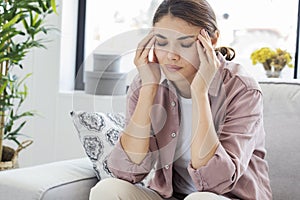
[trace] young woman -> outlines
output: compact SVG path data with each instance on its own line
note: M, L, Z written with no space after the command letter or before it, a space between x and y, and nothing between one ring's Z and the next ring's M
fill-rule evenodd
M227 61L233 59L234 51L230 48L216 48L219 32L216 22L216 17L210 5L204 0L166 0L161 3L153 18L153 30L139 44L136 52L135 63L139 73L132 83L128 92L127 113L127 125L116 146L109 157L108 164L109 168L116 177L100 181L91 191L90 199L95 200L104 199L140 200L184 199L190 200L194 199L246 199L267 200L272 198L268 175L268 166L265 157L262 95L258 83L246 73L240 65ZM137 184L145 178L153 168L155 173L147 188ZM153 61L149 61L149 55L153 47Z

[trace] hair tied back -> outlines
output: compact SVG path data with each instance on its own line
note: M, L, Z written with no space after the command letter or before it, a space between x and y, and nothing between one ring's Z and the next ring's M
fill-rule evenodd
M235 56L235 50L233 48L229 47L219 47L214 50L220 52L224 57L225 55L225 59L229 61L233 60Z

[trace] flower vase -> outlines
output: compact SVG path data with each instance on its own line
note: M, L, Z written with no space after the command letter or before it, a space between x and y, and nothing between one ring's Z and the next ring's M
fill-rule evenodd
M273 66L275 65L272 65L270 60L265 61L267 62L262 63L266 73L266 76L269 78L279 78L281 75L281 71L283 68L283 66L279 65Z
M266 72L266 76L269 78L279 78L281 75L281 70L276 70L274 66L271 66L271 69L267 70L265 70Z
M266 76L269 78L279 78L281 75L281 71L277 71L267 70L266 72Z

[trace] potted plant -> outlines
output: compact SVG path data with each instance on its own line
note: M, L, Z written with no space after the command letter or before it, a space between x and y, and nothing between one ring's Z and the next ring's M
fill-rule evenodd
M36 47L38 48L45 47L43 44L44 40L41 37L37 38L40 33L47 34L50 28L46 27L45 20L48 15L56 11L56 4L55 0L0 0L0 78L0 170L17 167L17 155L19 151L29 145L32 141L28 143L20 142L21 130L26 123L26 120L20 120L34 115L34 111L26 111L21 112L20 109L27 96L27 89L25 81L30 75L30 74L25 75L25 77L18 77L15 72L15 68L23 69L22 62L30 50ZM3 140L9 140L14 142L19 146L16 150L7 146L3 146Z
M278 48L274 50L268 47L263 47L261 48L256 50L252 52L251 57L251 58L253 65L255 65L260 62L263 66L266 72L267 77L271 78L272 77L276 77L276 78L280 77L280 74L283 68L286 66L293 68L294 66L292 63L292 57L288 51Z

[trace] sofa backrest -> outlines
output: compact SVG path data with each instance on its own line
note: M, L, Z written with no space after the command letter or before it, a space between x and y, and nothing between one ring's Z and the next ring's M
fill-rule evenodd
M291 83L277 82L259 82L262 89L264 98L264 122L266 134L266 138L267 158L269 165L271 185L273 194L273 200L286 199L284 200L293 199L300 199L300 193L299 183L300 179L300 82L289 82Z

